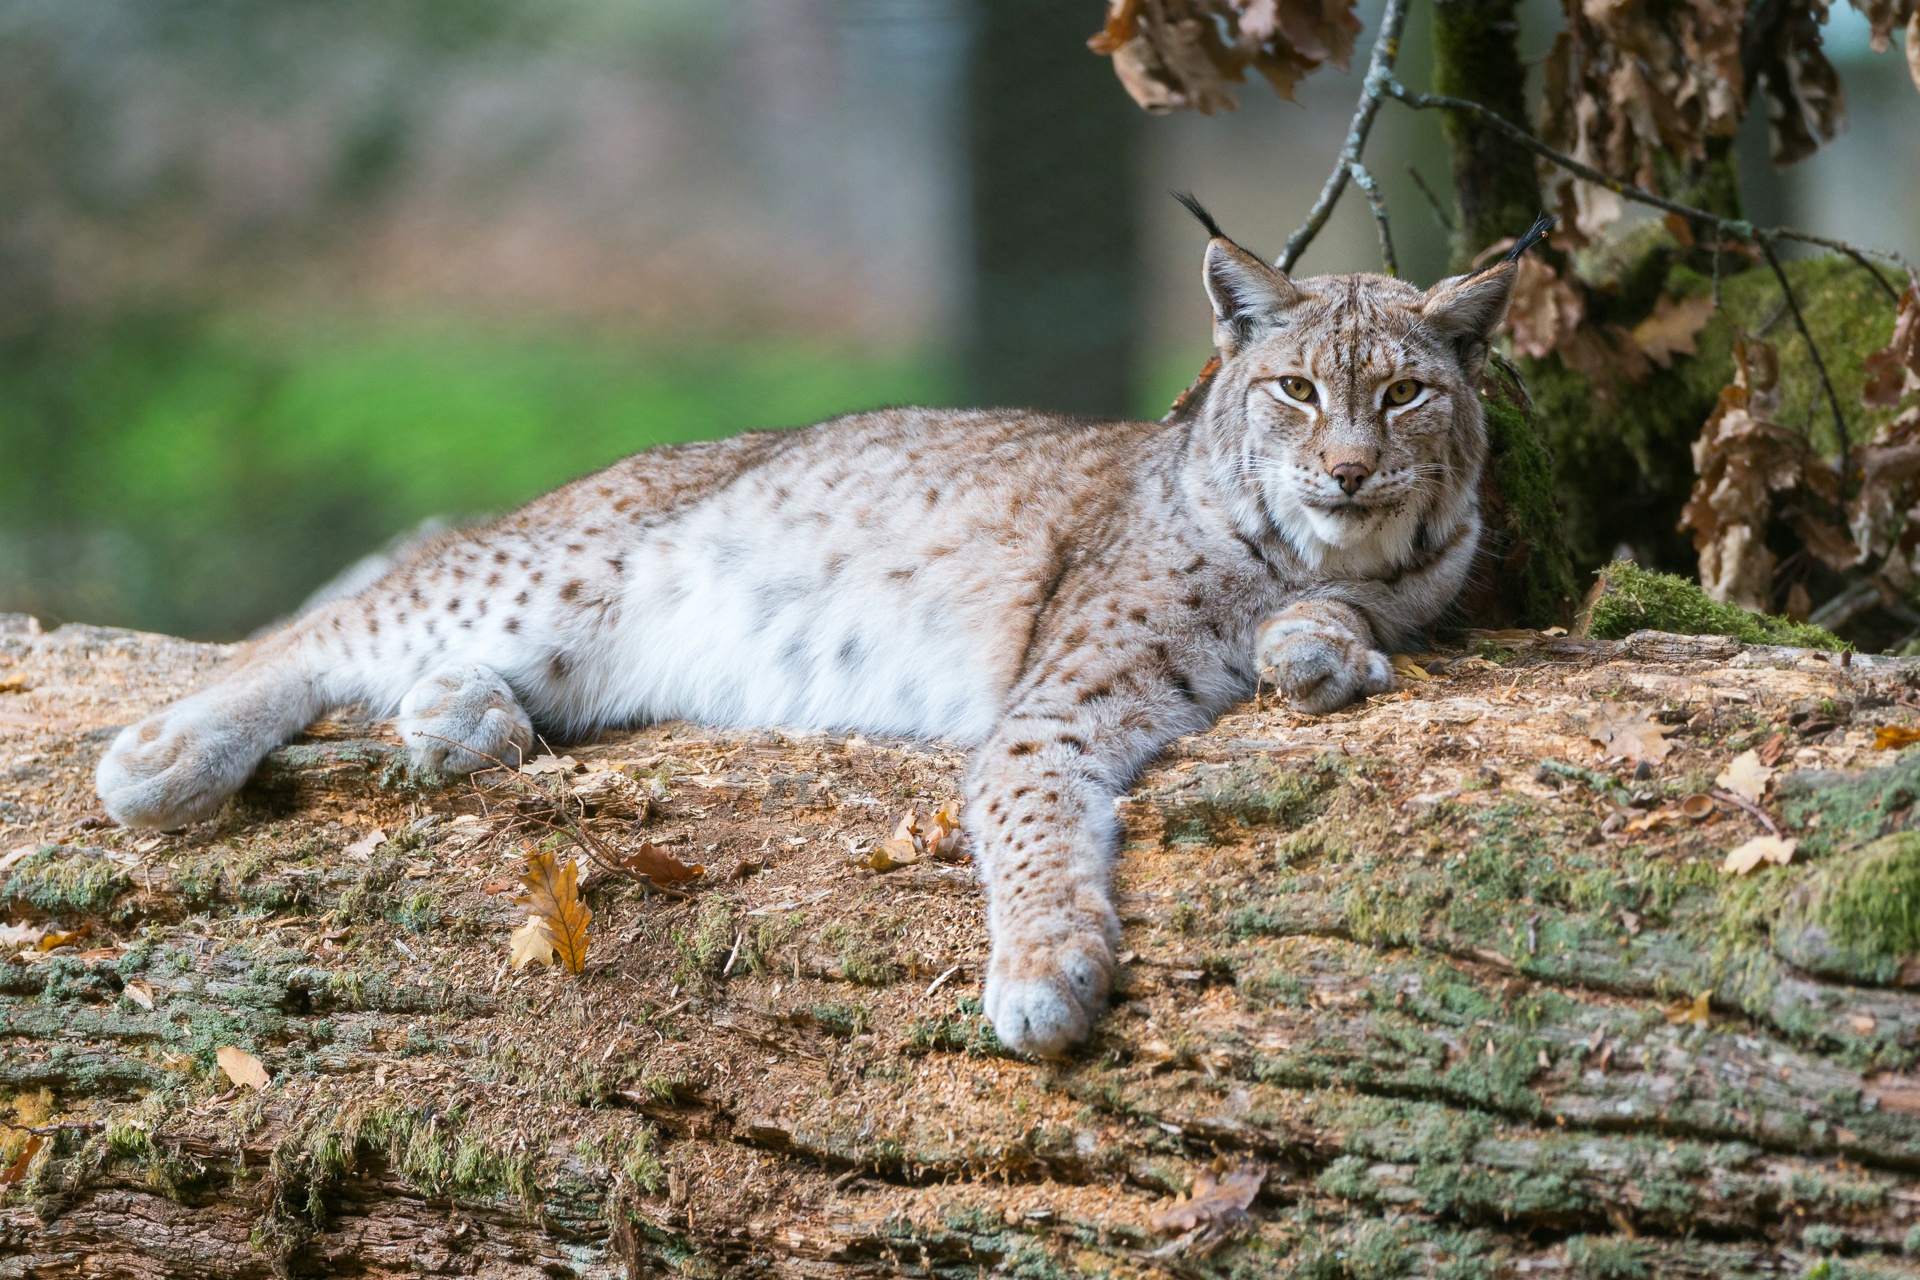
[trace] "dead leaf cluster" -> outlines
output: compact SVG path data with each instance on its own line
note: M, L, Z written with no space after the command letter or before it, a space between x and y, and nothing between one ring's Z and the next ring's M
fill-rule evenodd
M1152 1218L1152 1227L1163 1233L1183 1233L1168 1250L1188 1249L1204 1254L1238 1233L1250 1221L1246 1211L1263 1186L1267 1172L1258 1165L1246 1164L1222 1174L1205 1167L1196 1173L1191 1193L1176 1200Z
M1095 52L1110 56L1117 76L1138 105L1157 115L1191 107L1209 115L1238 105L1228 85L1242 83L1249 66L1261 74L1282 98L1292 100L1297 82L1324 64L1347 70L1353 45L1362 28L1351 0L1110 0L1105 26L1087 42Z
M884 872L930 859L945 862L966 862L968 857L960 848L962 833L957 816L950 807L923 815L912 809L901 817L889 839L879 844L861 861L861 865Z

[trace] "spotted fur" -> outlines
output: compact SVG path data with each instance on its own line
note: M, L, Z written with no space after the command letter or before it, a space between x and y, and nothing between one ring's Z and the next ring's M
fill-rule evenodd
M1180 423L1091 422L1020 411L885 410L795 430L650 450L567 486L490 525L440 535L355 596L328 601L247 647L218 683L122 731L98 768L97 787L110 813L132 827L175 828L213 814L267 752L331 708L358 702L391 715L422 762L453 772L526 751L534 724L556 737L673 716L717 724L830 728L947 738L973 747L964 818L986 882L992 942L985 1006L1002 1039L1015 1049L1056 1054L1085 1036L1108 993L1121 928L1108 894L1116 796L1163 745L1252 694L1262 671L1302 710L1324 713L1393 683L1383 649L1406 641L1451 603L1480 533L1474 495L1486 445L1474 385L1511 282L1510 266L1420 290L1368 274L1291 280L1219 237L1205 256L1221 366L1197 411ZM1385 405L1384 388L1411 377L1423 388L1406 406ZM1311 403L1281 393L1286 377L1312 384Z

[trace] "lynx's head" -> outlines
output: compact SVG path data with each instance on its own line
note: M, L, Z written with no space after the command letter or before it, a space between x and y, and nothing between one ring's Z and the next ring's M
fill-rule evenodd
M1197 205L1213 237L1206 250L1204 280L1215 313L1214 337L1220 360L1200 414L1217 477L1234 496L1237 517L1280 532L1309 566L1336 574L1374 575L1404 565L1422 549L1451 541L1477 519L1477 485L1487 449L1482 410L1475 388L1487 358L1491 337L1506 308L1516 267L1513 262L1442 281L1424 292L1398 279L1360 273L1293 280L1227 239Z

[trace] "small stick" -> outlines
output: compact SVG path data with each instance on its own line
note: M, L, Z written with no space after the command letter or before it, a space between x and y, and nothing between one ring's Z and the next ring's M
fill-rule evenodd
M1349 170L1356 184L1367 198L1376 223L1382 258L1386 276L1398 278L1398 271L1386 206L1378 182L1358 159L1349 163Z
M1831 410L1841 450L1841 476L1843 485L1850 472L1851 444L1848 427L1824 360L1806 323L1794 291L1778 260L1768 237L1761 236L1758 242L1767 263L1781 286L1787 306L1808 350Z
M1409 165L1407 172L1416 186L1426 199L1436 219L1444 229L1451 232L1455 229L1452 219L1445 211L1441 201L1415 166Z
M959 972L962 966L959 964L955 964L934 979L927 988L925 994L930 996Z
M1779 828L1767 814L1755 805L1732 793L1717 789L1711 789L1708 794L1714 799L1731 804L1745 811L1760 821L1772 836L1779 837L1780 833Z

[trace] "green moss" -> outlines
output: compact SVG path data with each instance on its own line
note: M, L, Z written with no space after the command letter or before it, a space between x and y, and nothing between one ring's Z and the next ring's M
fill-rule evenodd
M1338 761L1323 757L1304 767L1271 760L1257 760L1220 769L1196 770L1191 781L1167 797L1163 804L1166 843L1229 844L1254 827L1296 828L1321 813L1342 772Z
M128 883L122 873L98 850L44 846L18 864L0 892L8 902L27 904L44 914L70 921L77 917L102 914Z
M849 1039L866 1031L871 1024L871 1011L864 1005L815 1004L808 1011L818 1026L829 1035L844 1039Z
M1577 590L1556 496L1553 457L1542 425L1536 416L1516 370L1501 360L1492 369L1491 392L1482 396L1489 451L1488 470L1482 485L1482 512L1486 527L1480 563L1460 604L1461 615L1469 625L1488 628L1549 626L1569 622Z
M1581 1280L1645 1280L1650 1275L1644 1256L1646 1249L1639 1241L1615 1237L1582 1235L1570 1238L1567 1243L1568 1260Z
M971 1056L1014 1057L999 1040L990 1023L985 1017L980 1001L969 997L958 997L955 1001L955 1013L944 1017L916 1019L909 1028L906 1042L901 1052L913 1057L935 1052L962 1053Z
M1587 633L1601 639L1620 639L1638 630L1731 636L1747 643L1783 645L1824 650L1843 650L1851 647L1823 629L1713 601L1698 584L1676 576L1651 572L1625 561L1616 561L1601 571L1598 588L1587 610Z

